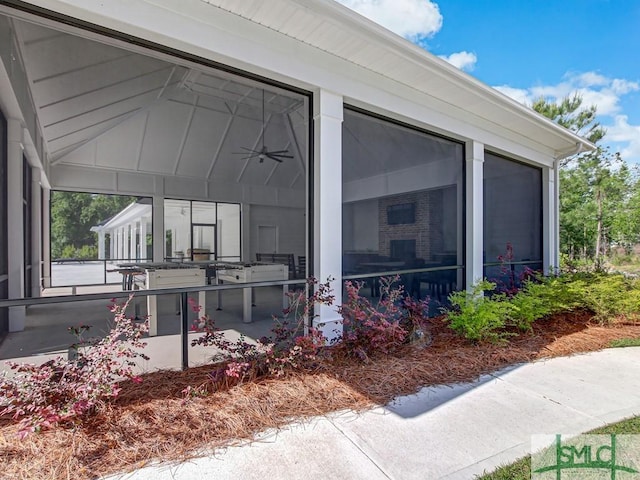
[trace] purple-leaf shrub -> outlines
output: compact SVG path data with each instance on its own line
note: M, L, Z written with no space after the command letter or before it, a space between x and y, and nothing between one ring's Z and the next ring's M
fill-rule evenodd
M206 315L195 320L191 330L205 333L191 342L192 346L199 345L215 347L214 361L224 364L224 368L219 368L212 373L211 378L214 384L224 384L237 383L247 378L253 378L267 374L279 376L284 374L288 369L309 367L315 362L320 351L326 344L326 339L318 329L308 325L314 316L313 308L319 304L332 305L334 298L329 284L331 279L324 283L320 283L311 277L307 282L306 288L288 293L289 307L283 310L283 318L274 318L275 326L271 331L271 336L260 338L256 343L248 342L242 334L237 341L229 341L223 332L215 324L215 320ZM192 304L192 308L197 312L197 305Z
M405 317L400 303L403 298L404 290L402 286L393 286L398 277L381 277L380 282L380 299L374 304L359 294L364 283L345 281L346 300L338 309L343 318L343 332L339 340L347 352L365 360L372 354L377 352L386 353L392 352L406 341L409 330L404 325Z
M515 270L512 263L515 258L513 246L511 242L507 242L505 254L498 255L497 259L500 264L499 274L498 278L491 279L490 281L496 284L495 293L505 294L509 298L515 296L521 289L524 282L536 279L538 273L526 265L520 274L516 275Z
M10 415L20 422L20 433L22 437L30 433L46 429L90 412L103 403L118 396L120 390L119 383L125 379L140 382L140 377L136 376L133 369L136 358L149 359L140 351L147 344L140 340L148 330L147 322L139 324L124 314L132 296L123 304L113 303L109 308L114 314L113 326L105 337L89 341L83 341L81 336L90 326L69 327L70 331L78 336L79 342L71 346L76 352L75 358L68 359L57 357L40 365L8 362L15 374L0 377L0 415Z

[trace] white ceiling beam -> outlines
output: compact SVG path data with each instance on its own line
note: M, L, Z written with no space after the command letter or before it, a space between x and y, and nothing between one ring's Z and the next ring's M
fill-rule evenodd
M98 92L102 91L109 88L124 84L131 81L136 80L168 70L171 67L164 67L136 75L127 77L126 79L119 80L96 88L69 96L40 106L42 110L62 103L80 98L84 96L91 96ZM154 88L133 96L128 97L119 101L125 100L147 93L156 89L161 89L165 87L154 87ZM54 123L60 123L67 119L64 119ZM112 103L119 103L117 101ZM74 118L73 116L67 118ZM109 106L110 104L105 105Z
M207 174L207 180L210 180L213 172L214 167L218 160L224 143L228 135L232 125L236 117L235 113L238 107L236 107L235 111L231 114L225 125L221 138L215 151L211 159L210 165Z
M98 62L88 65L67 70L35 79L33 80L33 84L39 83L54 79L68 75L80 72L89 68L105 65L122 60L126 58L136 56L132 53L126 53L126 54Z
M298 180L302 174L299 171L294 177L292 181L290 182L289 187L289 188L293 188L295 184Z
M138 146L136 157L136 165L135 170L140 172L140 167L142 156L144 141L147 132L149 117L149 112L147 111L145 115L144 123L142 133L140 136L140 140Z
M197 107L197 98L199 97L194 97L189 117L184 128L184 130L178 150L174 167L173 174L176 175L179 167L181 158L183 154L186 143L193 120Z
M207 180L210 180L213 172L214 167L218 160L224 144L228 135L232 125L235 119L241 102L237 102L235 108L231 109L225 101L225 105L228 109L231 116L228 120L220 140L211 161L211 164L207 173ZM249 96L254 89L250 89L242 98L242 101Z

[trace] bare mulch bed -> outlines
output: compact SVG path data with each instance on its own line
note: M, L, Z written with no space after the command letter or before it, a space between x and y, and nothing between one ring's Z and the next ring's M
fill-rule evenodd
M18 440L16 427L7 419L0 419L0 477L4 479L90 479L111 473L139 468L154 460L179 461L224 446L251 439L258 433L267 429L283 427L290 422L345 409L359 411L388 402L396 396L415 392L422 386L470 381L485 373L518 363L603 349L614 339L640 337L640 325L620 323L610 327L595 325L589 312L580 311L554 316L535 323L533 332L514 336L507 345L471 344L452 333L441 318L432 319L430 326L432 341L429 345L409 345L397 355L375 358L363 364L343 357L319 366L316 372L292 373L283 378L265 378L184 401L182 391L188 385L195 387L206 384L210 367L201 367L184 372L164 371L147 374L141 384L125 384L121 395L116 402L76 425L68 425Z

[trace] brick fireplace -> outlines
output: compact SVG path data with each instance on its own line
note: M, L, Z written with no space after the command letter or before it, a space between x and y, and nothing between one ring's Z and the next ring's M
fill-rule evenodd
M443 252L443 189L436 189L384 198L380 199L378 204L379 226L379 249L380 255L396 258L421 258L426 260L433 259L432 254ZM395 210L390 207L414 204L413 222L408 214L404 220L411 223L397 223L396 218L389 222L388 213Z

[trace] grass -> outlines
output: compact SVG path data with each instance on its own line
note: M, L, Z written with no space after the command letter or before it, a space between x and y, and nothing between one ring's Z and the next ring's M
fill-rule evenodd
M477 480L531 480L531 457L528 455L508 465L502 466L490 473L477 477ZM586 433L593 434L640 434L640 415L592 430Z
M640 337L636 337L634 338L625 338L612 340L609 345L610 347L614 348L631 347L640 346Z

